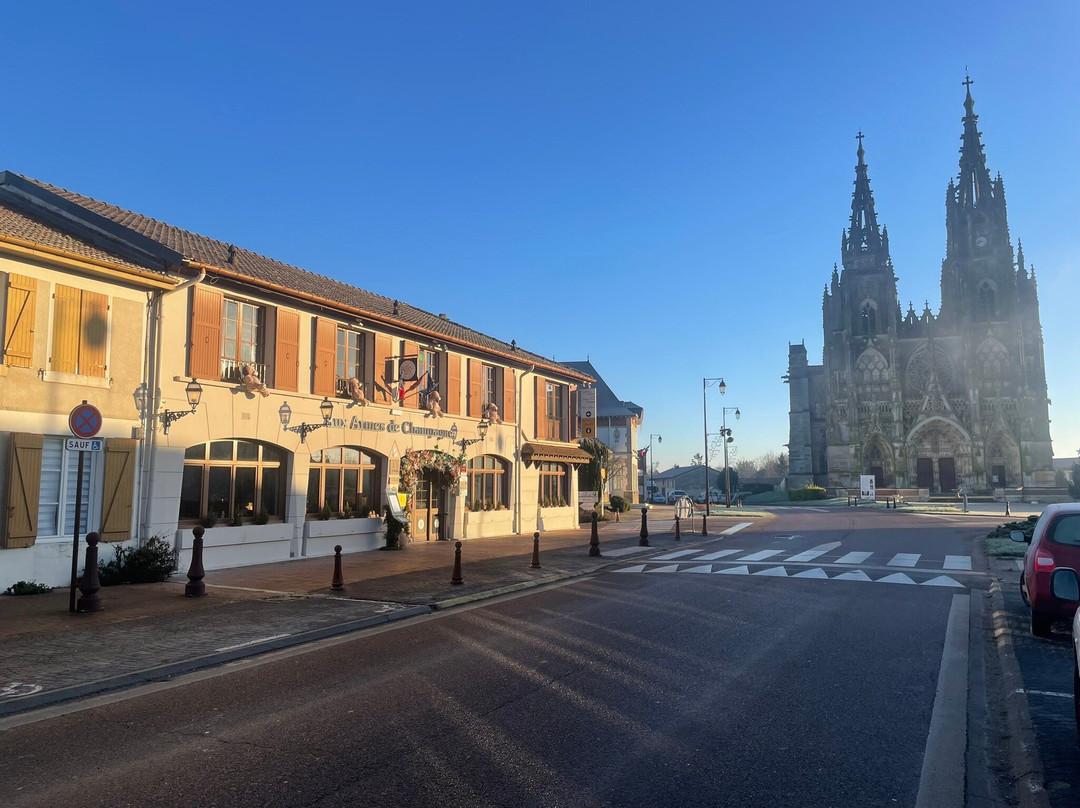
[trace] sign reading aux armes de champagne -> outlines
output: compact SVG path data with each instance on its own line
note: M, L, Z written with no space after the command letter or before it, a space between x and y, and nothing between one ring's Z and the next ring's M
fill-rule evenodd
M596 409L597 401L597 392L595 387L587 387L579 390L579 402L581 417L581 438L595 438L597 425Z

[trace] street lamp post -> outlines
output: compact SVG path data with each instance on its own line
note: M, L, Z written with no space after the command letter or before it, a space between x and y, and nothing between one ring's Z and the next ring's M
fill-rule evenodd
M706 390L710 383L718 383L718 388L721 395L726 394L727 385L722 377L716 378L703 378L703 412L704 442L705 446L703 458L705 471L706 487L706 516L711 515L710 505L711 493L709 475L709 458L708 441L707 418L707 405Z
M730 474L728 463L728 444L733 441L732 430L726 427L726 415L728 411L734 411L737 420L741 417L741 413L738 407L723 407L722 427L720 434L723 439L724 459L725 490L726 494L725 498L726 508L731 508Z
M662 443L662 436L658 434L649 434L650 441L647 447L647 462L649 465L649 472L650 486L649 499L651 505L651 497L654 496L655 490L653 468L651 460L651 455L652 439L655 437L658 443Z

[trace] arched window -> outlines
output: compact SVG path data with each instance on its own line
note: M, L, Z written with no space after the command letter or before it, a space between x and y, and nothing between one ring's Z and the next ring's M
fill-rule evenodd
M566 464L550 462L540 463L539 476L539 503L541 507L552 507L565 506L567 502L568 491L567 484L568 477Z
M878 333L877 308L870 302L864 304L861 310L861 321L862 333L867 334L874 334Z
M495 510L505 506L508 502L507 491L508 478L506 462L498 457L487 455L476 457L468 462L468 499L466 503L467 508L472 511Z
M237 517L253 517L265 510L267 517L285 517L286 452L278 447L249 440L219 440L190 447L185 451L179 517L183 519L200 519L211 513L222 521L230 521Z
M988 280L984 280L977 289L976 314L976 319L982 321L988 321L996 318L996 291L993 284Z
M379 459L366 453L358 447L338 446L311 453L306 508L307 514L316 514L326 505L335 514L353 514L369 511L379 515L380 507L379 487L381 482L381 471Z
M860 355L856 362L856 377L857 383L865 387L881 386L888 383L889 377L887 360L881 353L873 349L869 348Z
M988 339L979 346L976 352L976 364L984 381L993 381L1003 379L1009 366L1009 353L1001 343L993 339Z

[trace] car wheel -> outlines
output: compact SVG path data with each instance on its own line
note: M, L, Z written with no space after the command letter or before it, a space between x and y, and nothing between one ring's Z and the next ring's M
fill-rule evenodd
M1036 637L1047 638L1051 637L1052 631L1052 618L1048 615L1033 609L1031 610L1030 627L1031 634Z
M1020 592L1025 606L1030 606L1030 601L1026 587L1026 583L1024 574L1025 573L1021 572L1020 577Z

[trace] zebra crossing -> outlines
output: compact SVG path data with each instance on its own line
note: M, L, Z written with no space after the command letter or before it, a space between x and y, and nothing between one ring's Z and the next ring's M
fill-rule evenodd
M971 556L948 555L931 558L918 553L887 553L877 554L873 551L847 550L838 542L830 542L799 552L771 549L751 551L731 548L709 552L699 549L681 549L612 570L617 573L669 574L678 573L735 575L853 581L938 587L966 588L964 584L945 572L970 574L972 570Z

